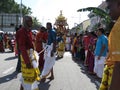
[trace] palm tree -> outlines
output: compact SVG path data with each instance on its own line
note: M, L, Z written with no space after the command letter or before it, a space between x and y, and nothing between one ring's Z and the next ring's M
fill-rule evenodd
M105 19L106 23L110 23L111 19L108 13L105 11L99 8L95 7L86 7L88 8L83 8L76 11L79 12L89 11L93 13L95 13L90 17L99 16L101 18Z
M93 13L93 14L90 15L90 18L97 16L101 17L100 18L99 22L100 24L100 21L105 24L106 24L107 27L110 23L111 21L111 19L108 13L105 11L97 7L88 7L86 8L78 9L77 12L82 12L89 11ZM101 21L101 19L102 19L102 20Z

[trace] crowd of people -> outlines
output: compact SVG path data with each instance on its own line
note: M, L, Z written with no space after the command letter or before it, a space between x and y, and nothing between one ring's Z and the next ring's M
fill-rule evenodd
M15 35L13 33L9 33L5 32L7 33L1 32L0 33L0 52L4 53L6 48L9 48L13 53L13 47L12 46L14 42L13 40L15 39Z
M74 45L73 50L73 56L79 58L77 57L83 55L84 57L84 66L87 66L88 68L88 72L89 72L96 75L97 77L101 79L101 83L99 89L100 90L120 90L120 84L119 86L120 76L120 42L119 36L120 34L120 0L106 0L108 6L107 7L109 11L110 16L114 23L115 23L110 31L109 35L108 36L104 34L104 29L102 28L98 28L96 32L96 35L92 34L92 36L89 34L88 36L84 35L82 40L83 42L82 48L84 48L83 52L85 53L80 55L78 55L78 53L79 49L75 47L82 46L79 44L75 44L79 42L78 39L81 36L77 36L74 38L73 45ZM97 34L97 38L96 36ZM82 52L82 49L81 50Z
M99 28L95 31L97 32L92 32L94 31L90 32L86 31L85 34L80 34L78 37L75 33L75 37L73 38L72 51L73 59L76 60L80 60L84 61L84 66L87 67L88 67L88 73L94 75L92 74L96 74L98 78L102 78L103 71L104 67L105 60L108 52L108 42L107 37L104 33L104 29L103 28Z
M85 32L78 35L76 32L73 36L73 34L70 34L56 33L55 29L53 29L52 24L51 22L46 23L46 27L43 26L39 28L37 33L33 33L31 32L32 22L33 22L31 17L29 16L24 16L23 19L23 25L18 28L16 32L16 39L15 37L16 42L15 47L16 45L16 50L18 57L18 63L16 69L17 72L21 72L22 74L20 81L21 79L21 85L20 90L39 90L37 81L42 81L44 82L49 74L50 74L49 80L53 80L54 78L53 67L55 63L56 56L57 54L57 58L63 58L65 50L66 51L70 51L72 55L73 60L75 60L80 61L78 60L84 61L84 66L88 68L88 73L92 75L96 75L100 80L101 78L101 84L99 88L99 90L120 90L119 82L120 80L120 76L119 78L120 72L120 42L119 36L120 34L120 17L119 19L120 13L120 0L106 0L107 4L108 4L108 8L110 11L111 18L115 21L115 23L108 37L107 35L106 35L103 27L99 27L94 31L85 31ZM7 40L6 35L0 34L0 51L4 53L4 44L6 48L7 46Z

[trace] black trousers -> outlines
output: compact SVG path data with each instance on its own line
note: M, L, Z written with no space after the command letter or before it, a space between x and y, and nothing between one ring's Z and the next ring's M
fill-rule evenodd
M16 68L16 72L19 72L17 73L21 72L21 64L20 53L18 51L18 60Z

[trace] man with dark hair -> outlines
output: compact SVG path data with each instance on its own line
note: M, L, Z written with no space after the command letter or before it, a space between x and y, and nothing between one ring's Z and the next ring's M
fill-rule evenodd
M108 43L109 51L108 56L106 61L106 65L104 69L104 73L102 79L102 83L101 81L100 89L98 90L120 90L120 83L119 85L120 79L120 0L106 0L106 1L108 5L109 13L111 17L115 22L115 23L109 35L108 39Z
M39 73L39 69L33 68L36 66L37 68L37 65L33 64L33 61L37 60L34 51L33 53L34 48L33 46L31 32L32 22L32 18L29 16L24 16L23 19L23 27L19 29L17 33L18 33L16 38L18 43L20 52L21 68L22 75L20 81L21 79L21 89L19 90L39 90L38 87L37 82L37 78L38 74L36 72L37 69ZM34 86L36 87L33 87Z
M105 31L103 28L99 28L98 31L100 31L103 35Z
M103 28L99 28L97 31L97 33L96 33L98 37L96 44L95 52L94 53L95 57L94 66L94 71L96 74L98 78L102 78L103 71L104 67L105 60L107 55L108 47L108 42L107 38L104 34L103 31L104 33L104 29Z
M46 76L51 72L51 76L48 78L51 80L55 79L54 78L53 70L53 66L55 63L55 59L56 45L56 32L53 28L52 30L52 25L49 21L46 25L48 32L48 36L46 48L44 53L44 57L45 61L43 70L41 76L41 78L45 80Z

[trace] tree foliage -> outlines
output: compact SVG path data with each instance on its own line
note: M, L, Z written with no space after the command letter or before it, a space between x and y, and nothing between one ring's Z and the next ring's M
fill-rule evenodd
M16 2L14 1L16 0L0 0L0 13L5 13L12 14L13 13L20 14L21 6L20 8L21 5ZM31 15L32 13L31 8L26 6L22 4L22 14L23 16L27 15ZM33 28L35 28L41 25L41 24L36 17L33 16Z
M90 17L98 16L99 16L99 17L104 19L106 23L110 23L111 21L111 19L108 13L105 11L99 8L95 7L86 7L88 8L83 8L76 11L78 12L82 12L89 11L95 14L91 14L93 15Z
M93 13L94 14L91 14L90 18L94 17L95 16L99 16L100 17L102 21L101 22L102 24L106 25L106 31L110 32L112 24L111 25L112 21L108 13L106 12L108 11L105 11L97 7L86 7L88 8L83 8L76 11L78 12L82 12L89 11ZM99 27L100 23L99 21L99 23L95 23L97 24L92 28L95 29L98 27Z
M0 0L0 13L20 13L20 8L21 10L20 5L21 4L16 3L15 0ZM30 7L26 7L25 5L22 5L22 14L25 15L30 15L32 12Z
M33 25L32 29L38 29L41 25L41 24L36 17L33 17Z

